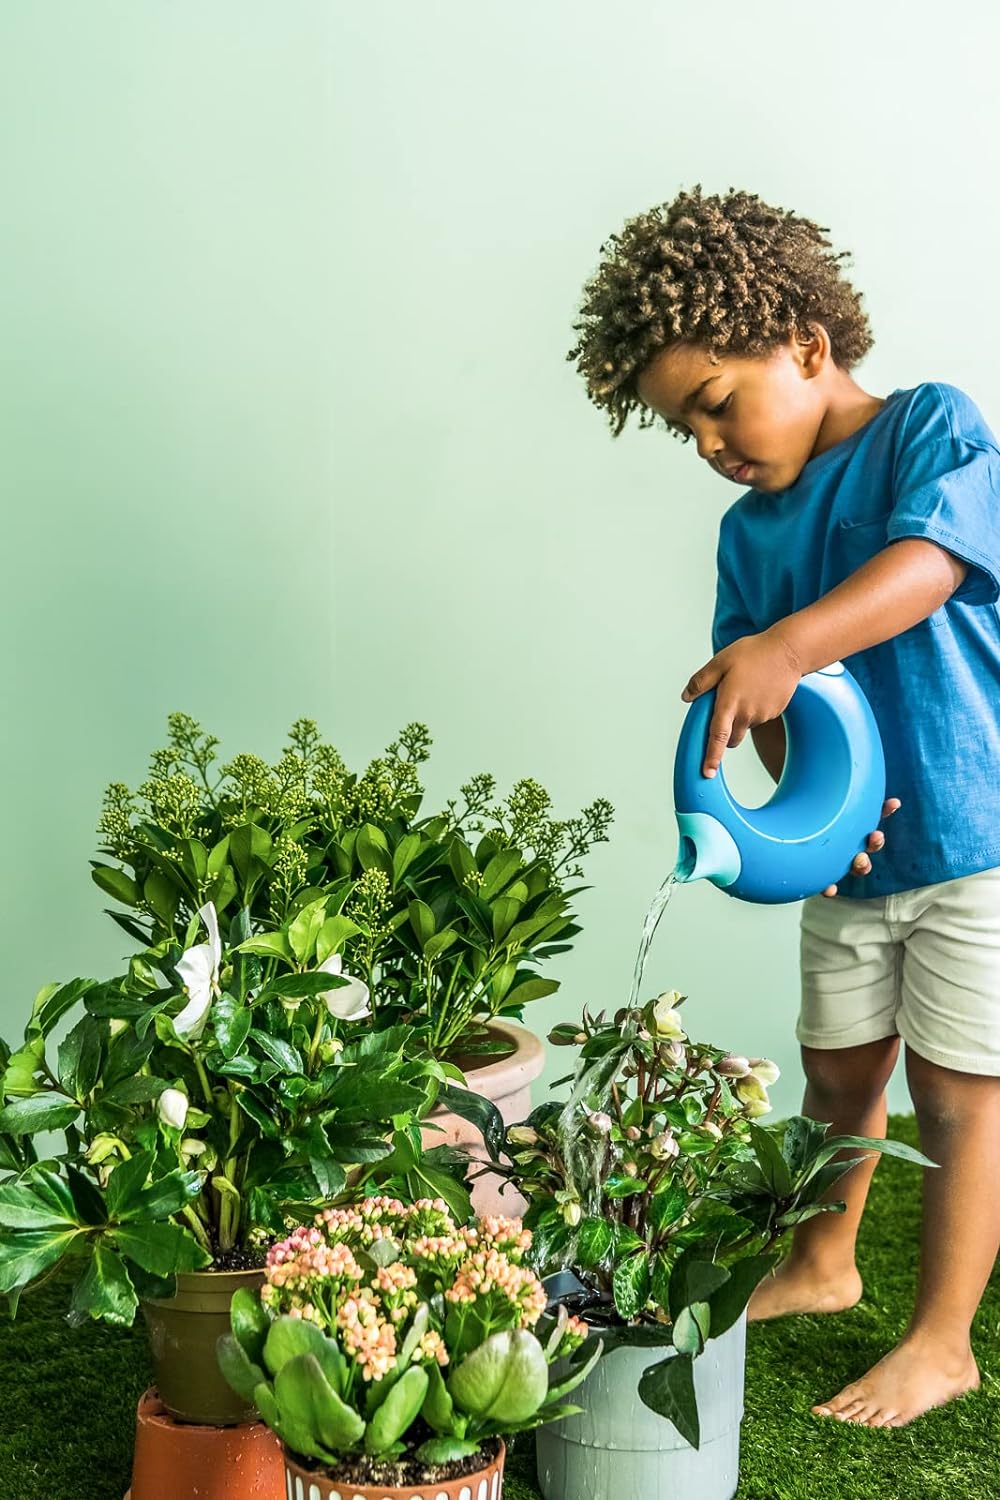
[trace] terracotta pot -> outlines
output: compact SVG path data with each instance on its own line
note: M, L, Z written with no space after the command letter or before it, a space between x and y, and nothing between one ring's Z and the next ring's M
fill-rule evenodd
M505 1057L466 1069L467 1086L470 1090L486 1097L496 1105L506 1126L526 1119L531 1110L530 1084L540 1073L544 1064L544 1049L540 1039L524 1027L509 1021L493 1020L488 1029L493 1035L515 1043L515 1051ZM423 1129L422 1136L424 1149L446 1144L466 1147L475 1158L485 1161L490 1160L475 1125L440 1107L433 1110L427 1119L441 1129ZM472 1182L472 1203L475 1213L517 1216L526 1208L526 1200L497 1173L489 1173Z
M258 1288L264 1282L264 1270L226 1272L208 1271L178 1274L176 1294L173 1298L143 1300L142 1309L149 1331L156 1386L165 1410L179 1422L218 1425L245 1423L253 1419L256 1412L231 1389L220 1371L216 1356L217 1338L230 1330L230 1302L238 1287Z
M286 1489L284 1500L501 1500L505 1447L501 1440L498 1454L488 1467L456 1479L432 1482L415 1488L411 1485L400 1488L381 1485L367 1486L341 1481L322 1472L302 1467L288 1449L284 1450Z
M224 1427L177 1422L167 1413L154 1388L148 1389L138 1403L132 1485L124 1500L185 1500L197 1496L199 1500L285 1500L286 1487L281 1447L273 1433L260 1421Z

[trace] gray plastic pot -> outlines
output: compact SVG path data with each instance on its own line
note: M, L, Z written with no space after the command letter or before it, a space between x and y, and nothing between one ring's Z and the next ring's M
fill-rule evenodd
M671 1422L647 1408L638 1395L638 1382L646 1367L672 1355L663 1349L619 1347L604 1357L568 1399L584 1409L581 1413L536 1431L538 1481L545 1500L608 1500L609 1495L647 1500L731 1500L738 1486L740 1429L743 1412L746 1324L745 1314L722 1336L708 1341L704 1353L694 1360L694 1382L700 1421L700 1449L694 1450Z

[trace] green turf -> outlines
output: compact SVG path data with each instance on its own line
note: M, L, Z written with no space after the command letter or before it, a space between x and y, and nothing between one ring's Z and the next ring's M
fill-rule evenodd
M801 1318L750 1327L739 1500L958 1500L1000 1497L1000 1275L995 1275L975 1321L973 1340L983 1379L982 1390L903 1429L866 1430L811 1416L809 1407L864 1370L892 1346L905 1326L915 1290L921 1173L917 1169L886 1158L876 1173L862 1230L859 1260L867 1287L860 1306L836 1317ZM14 1325L0 1324L0 1497L4 1500L120 1500L128 1483L135 1402L150 1378L142 1327L126 1333L94 1326L72 1331L64 1324L65 1289L53 1285L25 1300ZM505 1490L506 1500L535 1500L531 1438L514 1445ZM913 1119L893 1116L889 1133L917 1144Z

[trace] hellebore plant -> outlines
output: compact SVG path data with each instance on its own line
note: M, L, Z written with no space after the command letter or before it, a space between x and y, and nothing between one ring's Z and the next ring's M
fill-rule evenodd
M600 1355L600 1343L585 1351L586 1326L561 1310L556 1318L543 1317L547 1297L537 1277L522 1263L532 1237L516 1218L486 1217L459 1228L443 1201L426 1199L409 1204L378 1195L349 1208L327 1210L268 1251L265 1285L260 1292L238 1291L231 1310L232 1333L219 1340L219 1363L229 1382L257 1411L294 1455L314 1460L348 1482L404 1485L423 1477L422 1468L472 1457L490 1438L525 1430L576 1411L562 1400L585 1376ZM550 1386L549 1364L571 1355L571 1374Z
M375 1028L404 1024L425 1050L440 1058L506 1050L484 1024L498 1016L521 1017L525 1004L558 988L557 981L537 975L535 965L565 950L578 930L569 904L580 889L565 889L592 845L606 839L614 810L601 798L567 821L552 818L550 794L531 778L519 781L504 802L497 802L495 779L484 773L473 776L439 814L419 817L424 795L418 767L430 757L427 727L414 722L360 776L349 772L337 749L323 742L312 720L293 724L288 745L275 765L245 753L218 768L215 740L185 713L168 716L170 746L154 753L149 776L136 793L120 782L108 787L100 827L103 854L118 862L93 861L93 878L102 890L133 911L109 914L145 947L177 942L199 909L211 902L223 936L236 946L228 928L238 913L247 912L250 935L276 934L264 980L296 958L290 930L303 909L325 899L325 922L337 924L331 951L367 988Z
M286 934L294 966L269 981L246 940L250 919L245 911L230 917L227 947L211 902L194 915L181 945L166 939L132 959L127 973L105 983L83 978L39 992L19 1051L0 1045L3 1072L0 1117L0 1166L15 1175L0 1184L0 1290L13 1300L68 1259L81 1267L72 1297L71 1320L93 1317L130 1324L139 1298L173 1295L178 1272L251 1264L260 1241L348 1190L383 1182L394 1190L445 1197L463 1220L470 1212L462 1157L445 1147L422 1153L420 1123L440 1098L480 1126L495 1149L503 1125L490 1102L456 1087L457 1069L408 1052L405 1026L370 1030L368 987L346 971L332 944L321 901L303 908ZM39 1131L62 1130L65 1146L53 1158L39 1161L33 1139ZM74 1009L83 1012L54 1048L55 1033Z
M821 1201L841 1176L863 1159L831 1160L842 1149L875 1150L926 1166L936 1165L902 1142L827 1134L828 1125L800 1116L770 1127L755 1122L771 1108L767 1088L779 1075L774 1062L735 1055L688 1038L679 1013L685 997L673 991L640 1007L556 1027L549 1037L556 1045L579 1045L580 1054L566 1102L546 1102L507 1134L511 1179L531 1203L524 1222L533 1230L532 1262L542 1275L569 1268L584 1289L569 1301L592 1325L600 1327L607 1351L621 1344L671 1347L672 1353L645 1371L638 1392L646 1406L672 1420L687 1442L699 1446L699 1423L693 1383L693 1359L740 1318L757 1283L775 1267L795 1225L823 1212L843 1212L843 1201Z

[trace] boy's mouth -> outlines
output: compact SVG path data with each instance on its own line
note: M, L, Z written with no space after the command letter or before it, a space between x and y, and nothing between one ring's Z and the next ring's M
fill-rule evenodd
M748 463L744 463L733 469L726 470L727 477L736 482L741 483L745 482L749 475L752 466Z

